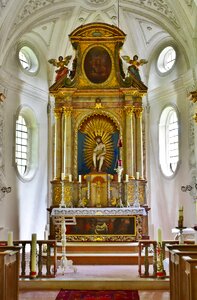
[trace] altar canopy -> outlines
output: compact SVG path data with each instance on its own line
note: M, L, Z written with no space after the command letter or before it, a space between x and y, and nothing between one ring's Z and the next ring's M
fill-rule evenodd
M52 188L52 203L49 210L51 213L54 207L62 207L72 209L72 216L81 209L81 214L77 220L78 225L72 227L69 237L70 240L105 241L119 241L140 239L148 236L147 225L148 219L145 193L146 185L145 162L146 158L145 149L142 97L147 93L147 87L135 75L123 69L123 63L120 53L125 41L126 35L117 27L102 23L91 23L77 28L69 36L74 52L68 56L71 61L71 68L57 79L55 83L50 88L50 93L55 99L54 117L53 178L51 182ZM58 238L58 228L54 228L54 223L51 216L50 234L51 238ZM103 214L103 208L108 209L108 215ZM85 215L86 207L92 217ZM121 226L127 226L123 231L119 230ZM135 214L131 213L135 205ZM67 211L68 217L71 211ZM114 211L118 213L114 216ZM129 210L130 214L125 213Z

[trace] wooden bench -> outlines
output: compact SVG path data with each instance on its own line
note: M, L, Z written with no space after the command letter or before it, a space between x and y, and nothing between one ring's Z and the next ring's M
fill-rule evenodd
M19 277L19 251L8 250L10 249L4 250L0 249L0 271L1 269L0 276L0 299L3 300L17 300L18 298L18 293L19 287L18 283Z
M185 256L191 256L191 260L193 258L197 258L197 245L193 244L191 245L166 245L169 250L170 275L170 299L173 300L188 300L190 299L185 296L186 285L185 287L186 282L185 273L185 264L183 260L184 255ZM190 300L194 300L193 298Z

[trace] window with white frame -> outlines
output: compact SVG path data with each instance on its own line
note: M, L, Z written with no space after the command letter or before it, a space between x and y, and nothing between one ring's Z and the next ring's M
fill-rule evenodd
M38 154L37 155L38 147L38 133L36 121L33 111L28 107L23 106L20 110L16 120L15 139L15 161L17 173L21 179L26 180L30 180L35 173L36 168L37 164Z
M170 106L168 106L163 110L160 118L159 127L159 158L162 171L166 176L172 176L176 171L178 165L179 159L179 125L177 113L174 107Z
M19 115L17 120L16 123L16 143L15 160L19 174L22 176L24 176L27 171L28 161L28 156L29 144L28 146L29 133L27 125L25 119L24 120L23 116Z
M19 58L20 65L23 71L24 71L28 74L33 74L37 73L37 72L39 68L39 64L38 57L34 50L30 47L25 45L25 46L20 47L18 51L18 60Z
M160 73L164 74L170 71L173 67L176 61L176 53L175 49L171 46L167 46L169 47L165 47L160 53L157 62L157 67Z

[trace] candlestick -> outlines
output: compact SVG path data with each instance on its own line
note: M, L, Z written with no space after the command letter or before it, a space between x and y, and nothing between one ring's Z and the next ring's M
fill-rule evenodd
M65 175L63 174L65 173L61 173L61 180L64 180Z
M31 248L31 269L30 276L33 278L37 277L36 276L36 250L37 240L37 236L34 232L32 235Z
M69 174L69 182L72 182L72 174Z
M14 232L10 231L8 233L8 240L7 245L9 246L13 246L13 233Z
M139 180L139 172L136 172L136 179Z
M125 174L125 182L128 182L129 181L129 177L128 174Z

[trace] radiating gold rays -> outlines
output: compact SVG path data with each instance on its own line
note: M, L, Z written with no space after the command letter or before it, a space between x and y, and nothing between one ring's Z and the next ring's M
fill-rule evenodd
M104 115L101 115L97 114L99 115L94 115L89 117L81 124L80 131L84 133L86 136L84 144L84 157L86 164L88 168L92 168L91 167L93 163L93 151L96 145L95 138L96 136L100 136L102 137L102 141L105 145L106 149L105 162L105 166L106 168L110 167L110 166L112 162L114 149L113 148L112 134L116 131L117 131L117 128L114 122L108 117Z

